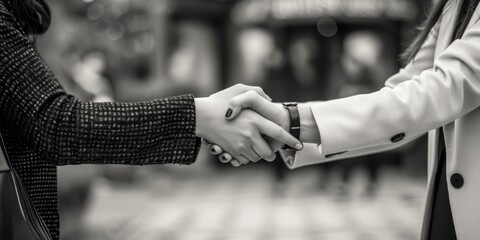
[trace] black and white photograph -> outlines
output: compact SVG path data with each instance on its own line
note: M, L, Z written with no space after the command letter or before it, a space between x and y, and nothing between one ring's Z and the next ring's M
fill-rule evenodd
M480 0L0 0L0 240L480 240Z

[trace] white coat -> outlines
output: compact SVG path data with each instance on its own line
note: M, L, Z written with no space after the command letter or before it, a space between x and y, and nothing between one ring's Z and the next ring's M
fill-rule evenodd
M438 128L444 127L447 157L446 162L448 189L454 223L458 240L480 240L480 108L480 13L480 7L477 8L462 38L451 43L455 22L458 16L462 0L451 0L447 4L441 17L413 61L386 81L384 88L371 94L361 95L325 102L308 102L318 126L322 141L320 146L306 144L305 149L297 153L296 158L292 158L284 153L287 165L292 168L363 155L389 150L400 146L428 132L429 136L428 165L428 190L422 237L428 233L433 178L437 170Z

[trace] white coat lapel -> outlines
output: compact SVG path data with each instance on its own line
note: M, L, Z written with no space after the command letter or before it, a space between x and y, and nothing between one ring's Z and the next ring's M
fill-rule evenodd
M439 56L450 44L453 36L455 21L459 14L461 3L462 5L463 0L451 0L453 1L448 1L443 11L442 17L440 20L440 25L435 52L435 58ZM428 178L429 180L428 185L428 189L430 189L432 176L435 174L437 166L438 151L438 147L439 129L434 129L429 132L428 161Z
M463 0L452 0L448 1L445 7L443 15L441 19L441 24L438 37L435 53L435 57L439 56L451 43L453 35L456 20L459 14L461 4L462 4Z

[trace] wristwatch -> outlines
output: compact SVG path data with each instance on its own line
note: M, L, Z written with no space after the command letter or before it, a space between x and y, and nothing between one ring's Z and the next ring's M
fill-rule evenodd
M282 104L286 110L287 109L289 113L290 119L290 125L289 132L291 135L299 140L300 138L300 117L298 109L298 103L296 102L287 102ZM297 150L287 145L286 145L281 149L289 150L293 150Z

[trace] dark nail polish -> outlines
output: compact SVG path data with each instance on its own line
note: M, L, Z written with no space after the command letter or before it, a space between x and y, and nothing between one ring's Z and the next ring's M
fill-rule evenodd
M226 117L228 118L232 115L233 111L233 110L229 108L226 113Z

